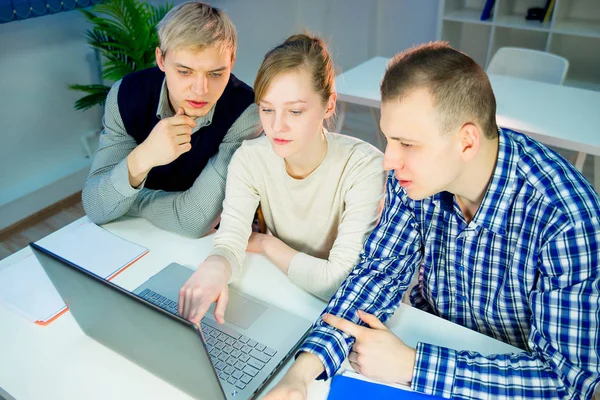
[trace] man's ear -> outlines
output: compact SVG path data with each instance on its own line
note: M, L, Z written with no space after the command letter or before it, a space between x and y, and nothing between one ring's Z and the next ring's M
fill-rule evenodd
M333 92L329 97L326 104L326 110L324 118L326 119L332 116L335 112L337 97L337 93Z
M476 124L472 123L465 123L461 128L459 132L459 145L461 157L464 161L469 161L473 159L477 153L479 148L481 144L482 137L481 136L481 131Z
M232 57L231 66L231 70L233 70L235 63L236 59L236 55L234 54Z
M161 71L165 72L164 60L163 53L159 47L157 46L155 50L155 54L156 62L157 65Z

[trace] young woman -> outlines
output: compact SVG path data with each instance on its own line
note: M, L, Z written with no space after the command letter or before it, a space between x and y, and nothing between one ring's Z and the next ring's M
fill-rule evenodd
M228 170L226 193L220 225L213 241L213 251L181 289L179 301L179 314L197 324L212 302L216 301L215 318L222 323L228 295L226 284L240 274L246 250L263 253L297 285L325 300L330 298L358 261L363 242L378 220L378 207L383 195L385 173L382 167L383 154L372 146L355 138L328 132L324 129L324 121L333 115L335 110L334 73L331 58L322 40L305 34L292 36L266 54L255 81L255 98L265 136L245 142L233 157ZM251 232L253 216L259 204L271 235Z

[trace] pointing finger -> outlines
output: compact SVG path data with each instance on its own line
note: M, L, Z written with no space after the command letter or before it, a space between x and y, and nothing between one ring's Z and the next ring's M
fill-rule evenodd
M219 296L214 312L215 318L218 322L222 324L225 322L224 317L224 315L226 307L228 300L228 289L227 287L223 290L222 290L220 295Z
M322 317L323 321L331 326L340 330L358 339L365 328L345 319L329 314L324 314Z
M371 314L368 313L361 310L358 310L357 314L358 314L359 318L364 322L370 327L374 329L384 330L388 330L388 329L375 315Z
M196 303L192 305L193 309L189 311L191 315L188 320L193 323L200 327L200 322L204 316L210 306L211 302L203 298L199 298Z

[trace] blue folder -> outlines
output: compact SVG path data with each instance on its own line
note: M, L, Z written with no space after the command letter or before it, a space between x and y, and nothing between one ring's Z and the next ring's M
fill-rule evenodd
M368 399L376 399L380 400L391 399L404 399L423 400L442 399L442 397L428 395L412 391L404 390L382 384L374 383L341 375L334 375L331 383L328 400Z

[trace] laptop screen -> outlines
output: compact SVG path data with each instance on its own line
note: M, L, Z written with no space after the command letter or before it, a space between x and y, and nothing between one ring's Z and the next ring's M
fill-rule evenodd
M69 308L78 325L87 335L132 361L143 368L194 397L204 399L224 399L225 395L216 374L198 328L189 322L145 302L129 292L55 255L32 242L33 252L55 287Z

